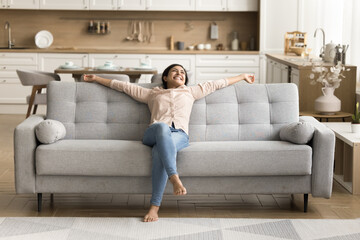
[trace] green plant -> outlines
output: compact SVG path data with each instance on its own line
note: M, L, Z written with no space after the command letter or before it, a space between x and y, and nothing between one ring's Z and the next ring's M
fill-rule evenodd
M354 114L352 116L353 123L360 123L360 117L359 106L359 102L356 103L356 108Z

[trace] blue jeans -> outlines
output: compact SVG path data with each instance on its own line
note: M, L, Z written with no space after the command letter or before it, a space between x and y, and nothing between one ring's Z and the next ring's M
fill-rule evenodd
M143 139L143 144L152 147L152 191L151 204L156 206L160 206L167 181L170 176L177 174L176 161L177 152L189 145L189 137L183 130L170 127L167 124L159 122L153 124L146 129Z

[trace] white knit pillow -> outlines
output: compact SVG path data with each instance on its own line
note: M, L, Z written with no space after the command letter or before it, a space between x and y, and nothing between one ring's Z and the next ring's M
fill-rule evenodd
M66 130L64 125L60 122L55 120L47 119L38 124L35 129L37 139L42 143L47 144L53 143L59 140L64 138L66 134Z

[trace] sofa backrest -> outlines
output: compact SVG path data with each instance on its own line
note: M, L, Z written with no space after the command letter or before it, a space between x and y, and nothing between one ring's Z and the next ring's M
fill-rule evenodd
M252 85L239 83L215 92L202 99L195 101L190 119L189 128L190 141L227 141L250 140L278 140L280 128L286 124L299 120L298 93L296 84L254 84ZM52 82L48 85L47 118L58 120L64 124L67 132L66 139L108 139L141 140L144 132L150 121L150 113L146 104L140 103L125 94L100 85L81 82L74 83L68 82ZM154 87L154 84L143 84L144 87Z

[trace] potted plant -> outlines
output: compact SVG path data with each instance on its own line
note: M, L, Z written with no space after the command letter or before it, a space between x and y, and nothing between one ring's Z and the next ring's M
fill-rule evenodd
M359 106L359 102L357 102L356 105L355 111L353 115L352 116L352 122L351 126L352 128L352 132L355 133L360 134L360 117Z

